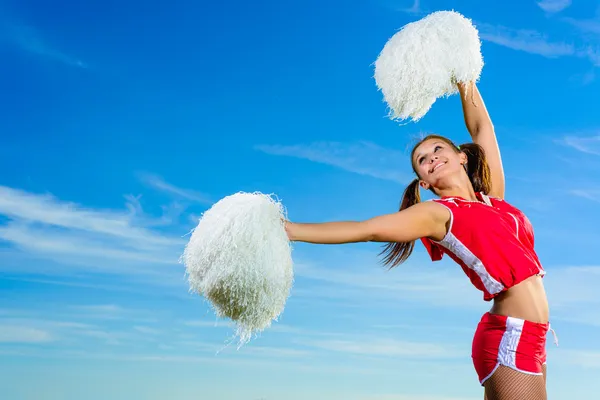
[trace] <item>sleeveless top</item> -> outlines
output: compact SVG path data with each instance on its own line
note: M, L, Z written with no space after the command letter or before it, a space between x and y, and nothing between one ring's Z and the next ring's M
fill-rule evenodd
M435 241L428 238L421 239L433 262L440 260L446 254L459 264L474 286L483 292L484 301L490 301L499 294L533 275L545 276L545 272L534 249L534 232L530 222L523 212L501 199L493 198L481 193L475 193L480 201L471 201L458 197L444 197L432 200L450 209L451 217L448 232L442 241Z

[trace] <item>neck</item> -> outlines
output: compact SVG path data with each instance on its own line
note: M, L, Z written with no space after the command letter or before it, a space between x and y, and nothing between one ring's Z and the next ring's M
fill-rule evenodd
M467 200L476 201L480 200L476 196L475 192L471 183L465 175L466 181L467 182L461 181L447 187L441 188L436 191L439 197L460 197Z
M472 189L470 190L452 190L444 192L445 191L440 191L440 197L458 197L462 198L466 200L475 201L479 201L474 191Z

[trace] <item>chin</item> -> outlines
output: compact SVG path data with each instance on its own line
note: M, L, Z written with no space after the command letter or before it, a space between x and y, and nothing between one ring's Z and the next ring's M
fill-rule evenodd
M438 187L445 186L445 183L449 183L459 178L462 171L458 170L450 169L443 168L436 173L432 180L435 182L434 186Z

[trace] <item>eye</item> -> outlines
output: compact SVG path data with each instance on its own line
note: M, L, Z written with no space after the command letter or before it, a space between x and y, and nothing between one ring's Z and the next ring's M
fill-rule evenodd
M435 152L440 149L442 149L442 147L438 145L438 147L437 145L434 149L434 153Z
M422 164L422 163L424 159L423 155L422 157L421 157L417 160L418 162L418 164Z

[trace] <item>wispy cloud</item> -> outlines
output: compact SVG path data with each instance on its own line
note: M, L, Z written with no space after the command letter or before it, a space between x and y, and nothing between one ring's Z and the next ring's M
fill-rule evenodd
M145 335L158 335L162 332L160 330L155 328L144 326L134 326L133 329L138 332Z
M71 312L79 313L84 315L88 318L97 319L118 319L128 317L132 317L132 315L139 315L139 311L127 309L115 304L90 304L88 305L73 305Z
M3 18L0 22L0 37L4 42L14 46L19 49L28 53L54 61L70 66L80 68L88 68L87 64L79 58L62 51L48 42L40 32L35 28L29 25L11 22Z
M451 358L460 357L464 356L464 351L450 347L445 342L444 344L420 342L410 342L387 338L379 338L375 339L371 338L370 340L361 339L351 340L347 339L313 340L303 340L299 342L304 345L317 348L321 351L337 352L368 356L389 357L417 358L421 359L426 358L430 359Z
M386 148L370 142L347 143L333 142L316 142L311 144L286 146L280 145L259 145L254 147L258 150L273 155L293 157L333 166L344 170L362 175L403 183L407 182L411 178L405 173L401 172L407 165L407 155L400 151Z
M593 136L568 136L564 137L561 141L562 143L579 151L585 153L595 155L600 155L600 135Z
M529 29L516 29L498 25L494 25L486 23L478 23L477 27L479 31L481 39L492 43L519 51L542 56L548 58L571 57L575 57L588 60L594 66L600 66L600 49L594 44L587 43L582 37L572 42L556 41L550 40L547 35L535 30ZM581 21L571 20L571 23L575 25L584 26L588 29L593 29L600 28L600 23L589 21ZM593 78L593 74L587 73L581 80L588 83ZM598 27L594 26L598 23Z
M399 10L401 11L412 14L419 14L422 12L421 7L421 1L419 0L413 0L413 2L411 6L407 8L403 8Z
M600 284L600 266L569 266L557 268L553 267L548 268L548 274L544 279L548 294L551 307L564 315L569 315L573 317L597 310L600 305L600 299L597 295L597 288Z
M589 46L582 49L578 50L577 55L582 58L587 58L594 66L599 67L600 67L600 49L596 47L591 47ZM588 80L590 77L588 73L588 75Z
M425 307L444 307L477 310L482 309L481 296L469 286L468 280L455 269L437 268L433 271L414 264L402 266L400 270L385 271L380 269L360 267L352 267L353 261L341 262L345 264L343 269L329 268L323 265L315 266L308 264L296 264L296 274L298 279L309 280L319 285L311 285L310 290L302 291L303 284L299 281L294 292L295 296L309 296L312 300L322 297L330 299L344 299L344 306L350 306L354 304L369 307L375 302L406 301L415 301ZM457 291L462 292L462 296L451 295Z
M137 225L138 221L135 216L125 210L90 209L71 202L62 201L51 195L33 193L0 185L0 216L4 216L7 221L0 224L0 240L8 243L28 255L33 254L84 268L92 267L95 271L106 271L126 273L130 272L126 266L137 269L144 264L143 272L148 273L156 272L151 266L177 265L178 258L185 241L181 238L173 237L156 230ZM37 266L28 264L23 266L23 270Z
M43 330L24 326L6 325L0 323L0 343L45 343L54 340L50 332Z
M138 344L151 342L161 334L160 330L148 323L150 312L143 310L134 310L115 305L78 305L52 304L43 308L23 310L13 310L0 316L0 342L11 343L39 343L52 342L53 348L72 348L79 345L89 345L95 347L99 345L107 345L111 346L127 344ZM52 309L51 315L48 309ZM127 323L123 324L126 319Z
M141 227L157 227L173 225L178 222L180 217L184 212L186 208L181 204L175 201L168 205L162 206L160 207L162 211L162 215L159 217L150 216L145 212L141 202L142 196L125 195L125 199L127 200L126 208L130 211L130 216L133 223L138 225Z
M339 260L345 266L341 269L335 266L300 264L296 265L297 280L292 302L304 298L313 303L322 299L347 307L356 307L390 309L393 304L406 303L415 304L424 309L467 310L471 312L483 312L487 305L482 299L481 295L470 283L463 273L450 266L443 261L433 269L410 263L397 270L385 271L365 267L355 268L351 260ZM584 315L600 307L600 300L597 295L597 288L600 284L600 266L551 266L547 266L548 273L544 280L551 306L558 315L567 315L578 318L585 324Z
M569 192L572 194L579 197L584 198L591 201L600 202L600 189L574 189Z
M138 295L145 295L154 294L156 289L155 284L163 285L162 289L164 294L168 293L170 297L175 297L183 299L189 299L178 287L174 285L175 281L167 281L163 279L152 279L149 281L142 280L136 285L126 281L122 281L119 285L98 283L96 280L91 281L85 277L75 280L73 276L67 277L57 277L56 279L34 278L21 274L23 272L29 272L36 269L23 268L21 264L12 269L18 273L14 276L4 275L1 280L31 283L38 285L55 286L59 286L78 289L84 289L89 291L112 292L121 292ZM26 262L39 262L39 260L35 260L28 259L19 255L18 259L19 263ZM53 275L58 275L56 269L50 266L47 272ZM167 292L167 288L172 289L171 291Z
M565 17L561 19L570 24L578 29L583 33L600 34L600 18L584 19L577 19L569 17Z
M589 351L580 350L578 351L572 350L570 351L566 351L560 356L568 363L576 366L596 369L596 368L600 369L600 351Z
M361 397L360 396L359 400L478 400L481 398L469 397L453 397L433 395L422 395L406 394L408 395L400 394L383 394L381 395L372 395Z
M549 13L557 13L567 8L572 4L572 0L542 0L537 2L537 4L540 8Z
M62 228L74 229L92 233L97 233L133 242L147 242L148 246L172 244L173 241L153 232L130 225L130 215L125 213L111 210L93 210L71 202L62 201L49 194L37 194L0 185L0 214L10 218L28 223L49 225Z
M138 175L139 179L145 184L152 188L183 199L204 204L212 204L213 200L207 195L194 190L181 188L167 182L161 177L157 175L145 172L140 172Z
M561 42L553 42L548 39L546 35L534 30L524 29L514 29L503 26L484 23L478 23L477 26L482 39L511 49L539 55L550 58L565 56L572 56L576 54L576 47L572 44Z

